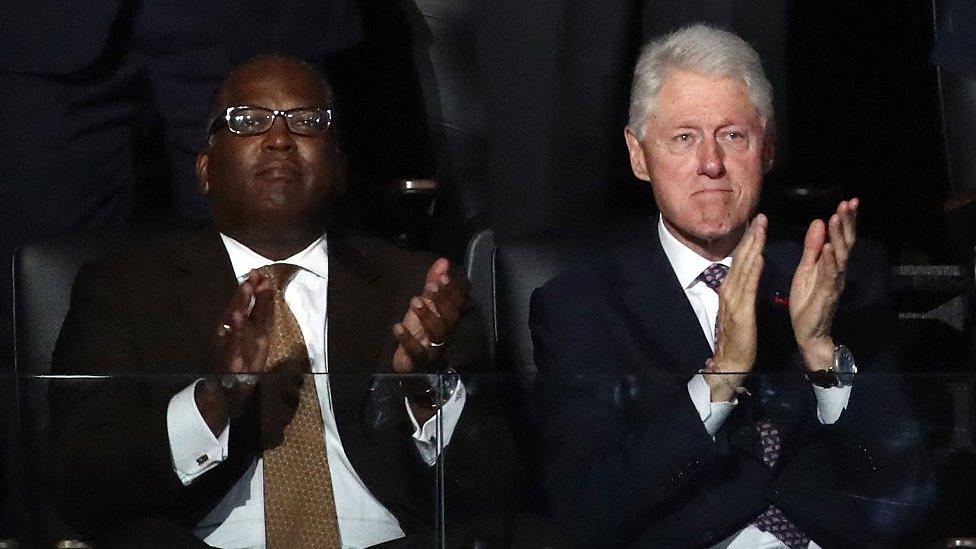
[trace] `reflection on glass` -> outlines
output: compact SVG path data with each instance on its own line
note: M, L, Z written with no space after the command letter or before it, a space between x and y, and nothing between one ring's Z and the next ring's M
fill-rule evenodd
M479 540L493 546L569 547L597 538L603 546L692 544L706 532L725 540L775 506L821 546L830 547L853 529L864 543L912 546L965 546L965 537L974 535L972 492L976 487L976 461L972 428L976 379L973 375L857 375L849 404L833 425L818 425L817 402L804 376L753 376L739 402L712 436L691 403L661 401L662 387L687 381L667 376L520 377L497 375L446 376L435 380L448 402L463 392L464 406L458 418L436 412L427 426L412 421L399 376L309 376L302 383L327 384L336 437L344 452L328 454L340 525L357 524L382 532L384 519L346 496L356 483L379 502L406 537L458 548ZM9 544L54 546L55 541L97 539L111 514L136 507L159 495L131 489L164 479L177 498L158 500L162 505L199 505L197 534L205 537L225 526L263 528L263 509L246 507L260 492L260 423L232 423L225 450L219 446L202 461L200 477L184 486L175 469L171 447L146 437L112 438L113 429L165 417L169 402L153 399L154 394L175 394L196 381L184 376L128 376L97 378L6 377L0 383L1 395L20 405L11 411L4 441L5 505L0 539ZM780 431L780 453L771 465L763 452L763 435L754 425L771 417ZM702 501L712 505L725 501L735 504L709 514L684 511ZM115 417L108 412L141 400L152 403ZM46 423L47 406L56 411L67 405L73 413ZM358 400L339 393L348 389L358 391ZM742 476L759 487L743 486Z

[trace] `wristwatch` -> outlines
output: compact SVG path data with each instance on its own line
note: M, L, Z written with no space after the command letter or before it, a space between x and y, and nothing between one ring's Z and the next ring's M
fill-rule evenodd
M223 374L219 376L220 385L227 390L235 390L239 385L244 384L253 387L257 384L258 376L253 374Z
M453 368L449 368L438 374L429 374L418 379L405 382L401 381L401 385L412 402L435 410L439 409L453 397L457 389L460 376ZM412 383L416 381L420 383Z
M833 357L833 365L826 370L820 370L808 373L808 380L815 385L826 388L844 387L852 385L854 374L858 373L853 355L847 346L843 345L838 345L834 348Z

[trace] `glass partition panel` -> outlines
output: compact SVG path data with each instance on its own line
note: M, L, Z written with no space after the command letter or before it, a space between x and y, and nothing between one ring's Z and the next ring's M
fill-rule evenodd
M521 465L510 422L512 418L503 406L506 377L459 375L454 373L434 376L434 384L441 404L439 413L435 417L441 449L440 455L441 475L441 515L445 525L441 542L443 547L508 547L512 545L514 511L519 507L518 496Z
M736 542L747 548L772 541L786 526L822 546L943 547L976 534L976 459L973 424L976 407L976 375L856 373L849 389L815 387L804 374L749 374L732 404L712 403L706 381L704 399L689 382L692 376L465 375L460 378L468 396L464 412L502 419L487 437L467 436L463 418L443 453L446 489L444 506L448 534L472 516L464 496L464 456L479 456L484 468L512 481L506 488L482 480L479 490L496 490L497 506L482 510L513 547L705 547Z
M735 401L725 413L706 399L705 420L684 376L515 376L507 375L409 376L363 374L303 377L299 387L312 380L335 422L324 431L333 429L343 454L328 453L340 529L352 536L401 537L402 546L435 547L709 546L745 535L766 535L756 522L773 507L820 546L945 547L954 539L976 536L974 426L976 375L856 373L849 394L832 408L802 374L749 375ZM237 536L264 525L263 509L253 516L242 512L259 487L252 482L266 436L263 421L243 410L232 420L225 450L210 448L177 465L167 421L172 399L196 380L194 375L97 377L7 376L0 378L4 406L2 546L55 547L57 542L92 541L94 533L149 508L166 516L183 515L205 540L226 523ZM283 376L264 375L255 381L260 389L289 386ZM166 533L166 522L149 525Z
M200 379L194 374L139 376L5 376L0 387L6 402L19 402L19 409L4 426L12 434L4 438L5 478L18 478L17 486L4 485L6 504L0 544L23 547L80 547L103 540L138 546L146 540L201 540L216 546L239 544L260 545L272 529L287 532L294 516L309 516L316 527L304 536L331 539L336 523L345 546L368 546L396 540L405 546L436 547L445 536L441 532L437 418L424 428L432 407L411 407L405 397L430 385L427 376L373 375L370 368L330 365L334 371L359 373L302 375L269 374ZM303 506L302 501L327 501L331 490L333 502Z

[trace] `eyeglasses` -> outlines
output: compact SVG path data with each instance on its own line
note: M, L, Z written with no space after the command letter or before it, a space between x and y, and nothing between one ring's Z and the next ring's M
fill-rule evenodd
M272 126L276 117L283 117L288 128L292 133L308 136L321 135L328 131L332 120L332 110L315 107L302 107L286 110L274 110L260 107L244 106L233 106L227 108L223 116L214 120L209 128L209 136L213 135L225 128L235 134L244 136L257 135L267 132Z

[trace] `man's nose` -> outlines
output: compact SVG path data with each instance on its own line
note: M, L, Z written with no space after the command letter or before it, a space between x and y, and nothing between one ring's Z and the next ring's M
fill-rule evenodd
M278 116L272 121L272 125L264 135L264 147L271 150L291 150L295 145L294 134L288 129L286 121L283 117Z
M700 142L698 149L699 173L713 179L721 177L725 173L724 162L724 152L717 141L714 139L705 139Z

